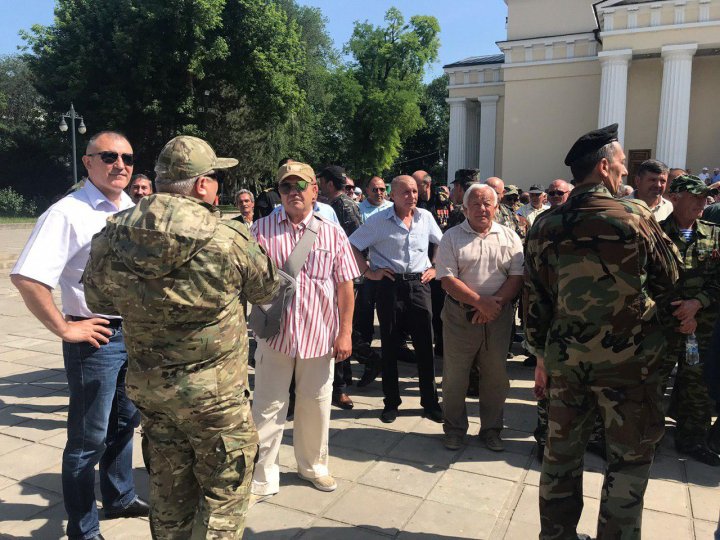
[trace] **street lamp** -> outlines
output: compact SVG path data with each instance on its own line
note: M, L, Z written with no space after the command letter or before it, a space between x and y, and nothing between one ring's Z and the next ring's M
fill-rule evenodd
M72 103L69 111L61 116L61 121L59 125L60 132L66 132L68 129L68 125L65 120L67 118L71 118L72 130L72 153L73 175L75 185L78 181L76 155L76 146L75 123L76 119L81 120L77 130L80 134L84 134L87 130L82 116L77 115Z

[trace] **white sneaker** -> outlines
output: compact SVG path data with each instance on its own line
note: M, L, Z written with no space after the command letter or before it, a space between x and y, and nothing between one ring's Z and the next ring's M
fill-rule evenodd
M298 473L298 475L301 479L309 482L313 484L315 488L321 491L328 492L334 491L337 487L337 483L333 477L329 475L313 478L304 477L302 474Z
M274 494L260 495L252 493L251 492L248 508L249 509L253 507L257 504L265 501L271 498Z

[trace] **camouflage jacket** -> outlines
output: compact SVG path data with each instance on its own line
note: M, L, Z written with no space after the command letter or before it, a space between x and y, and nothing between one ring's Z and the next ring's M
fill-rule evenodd
M523 227L516 213L508 206L502 203L500 203L495 215L495 221L500 224L505 226L516 232L521 239L525 239L525 227Z
M526 340L529 350L545 359L545 366L550 376L565 376L573 383L588 384L601 381L607 385L637 384L651 376L657 376L666 342L657 313L659 308L667 312L671 293L678 278L677 254L672 243L664 234L645 203L615 199L602 184L577 186L565 203L542 214L528 233L525 260L525 278Z
M104 229L92 239L90 258L83 277L87 302L99 313L118 314L123 317L123 328L129 359L127 386L133 400L142 394L153 393L160 399L165 392L173 395L201 387L204 381L221 393L232 386L247 389L248 340L241 295L253 303L265 303L277 292L278 280L275 265L255 241L246 226L234 221L221 221L219 211L193 198L161 193L143 198L135 207L112 216Z
M720 228L709 222L700 219L696 220L694 239L689 242L685 241L672 214L660 224L661 228L674 243L678 250L681 258L680 271L680 278L671 300L697 299L703 307L695 314L698 325L696 333L701 342L710 338L718 313L718 307L720 303Z
M361 218L358 205L345 194L341 194L329 203L335 212L337 216L339 223L348 237L361 225Z

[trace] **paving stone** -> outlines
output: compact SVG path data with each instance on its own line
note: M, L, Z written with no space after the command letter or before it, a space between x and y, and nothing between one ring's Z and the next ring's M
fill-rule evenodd
M519 522L536 526L539 533L539 488L526 485L523 489L521 496L513 512L509 529L516 530L518 526L513 526L513 522ZM599 509L599 502L598 500L585 497L582 514L578 526L578 532L588 534L593 537L595 536ZM530 531L527 531L525 538L531 538L534 536L529 535ZM513 532L512 538L521 538ZM537 533L533 535L537 538Z
M12 528L17 527L18 523L31 517L39 513L48 508L61 502L61 497L59 494L43 490L39 488L23 483L17 483L0 490L0 498L3 502L2 509L2 525L3 529L8 531Z
M343 540L378 540L387 539L388 536L364 528L326 519L319 519L312 523L311 527L304 531L300 537L304 540L337 540L340 538Z
M430 500L477 512L498 516L503 509L509 496L513 490L514 482L450 469L443 475L427 497Z
M246 521L246 528L244 536L244 540L256 539L261 540L281 540L293 538L308 527L314 519L313 516L274 505L269 502L263 502L250 509Z
M689 510L687 486L685 484L671 481L659 480L649 480L644 499L644 508L682 516L689 516Z
M403 438L404 434L397 432L384 429L374 428L360 424L346 422L344 426L333 434L330 440L330 446L340 446L377 455L384 455Z
M385 429L404 432L412 432L415 426L419 423L422 418L416 411L409 411L405 409L400 410L397 420L390 424L383 423L380 419L381 409L370 409L357 418L357 422L361 424L377 428Z
M692 517L696 519L700 519L708 521L717 521L719 516L720 508L720 490L690 485L689 490L692 508Z
M529 462L531 458L510 452L494 452L480 447L470 446L465 449L451 466L451 468L493 477L516 481L520 480L524 474L525 467Z
M642 532L643 538L650 538L680 540L694 540L692 530L692 525L691 520L683 517L646 509L643 511ZM710 540L703 537L698 536L696 540Z
M326 512L325 517L331 519L365 527L391 534L396 534L408 521L422 503L421 499L366 486L357 485L351 489L335 504Z
M0 475L5 476L19 480L25 480L50 468L62 459L62 452L50 447L36 444L15 450L4 455L0 462Z
M1 490L9 486L17 483L18 481L14 479L8 477L2 476L0 476L0 490Z
M135 540L145 538L150 538L150 530L149 521L145 518L134 518L132 519L120 519L108 521L101 521L101 531L103 535L114 540Z
M405 494L425 498L445 472L444 468L428 466L421 466L415 463L402 461L396 458L387 458L380 461L357 481L362 484Z
M717 521L715 522L711 522L696 520L693 522L694 526L695 536L693 537L697 540L700 540L716 538L720 538L720 525Z
M4 434L0 434L0 456L14 451L18 449L26 446L30 444L30 441L19 439L21 438L11 437Z
M0 380L0 383L9 384L7 383L16 382L10 378L18 374L35 370L29 370L27 366L19 365L10 360L11 361L0 361L0 376L4 380ZM2 359L3 355L9 353L0 353L0 360ZM4 379L11 379L6 382Z
M684 464L688 483L708 487L716 488L720 487L720 467L713 467L688 459Z
M490 534L497 519L495 515L481 513L452 505L431 501L425 501L418 510L404 529L398 536L398 540L414 540L420 535L424 536L429 535L444 538L462 539L489 538Z
M339 487L333 492L323 492L314 488L310 483L299 478L295 472L287 473L281 475L281 483L280 491L275 495L271 499L272 504L300 511L308 514L319 515L327 508L342 497L352 484L348 481L340 479L336 479Z
M684 466L684 462L675 458L670 457L663 455L656 455L650 470L650 479L670 480L678 482L685 482Z
M454 458L458 455L458 451L452 451L445 448L443 444L443 435L439 434L432 436L424 435L408 434L387 454L391 457L416 462L427 467L431 465L437 467L448 467L452 462Z
M332 475L338 478L354 481L358 479L361 475L376 463L377 456L370 454L338 446L333 446L331 442L330 449L329 469Z

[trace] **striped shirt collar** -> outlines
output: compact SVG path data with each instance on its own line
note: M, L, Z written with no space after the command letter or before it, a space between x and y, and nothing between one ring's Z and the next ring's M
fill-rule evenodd
M295 224L289 219L284 207L282 205L279 211L275 213L277 223L281 223L286 220L288 226L303 229L305 228L313 217L314 213L313 211L309 212L307 216L298 224Z

